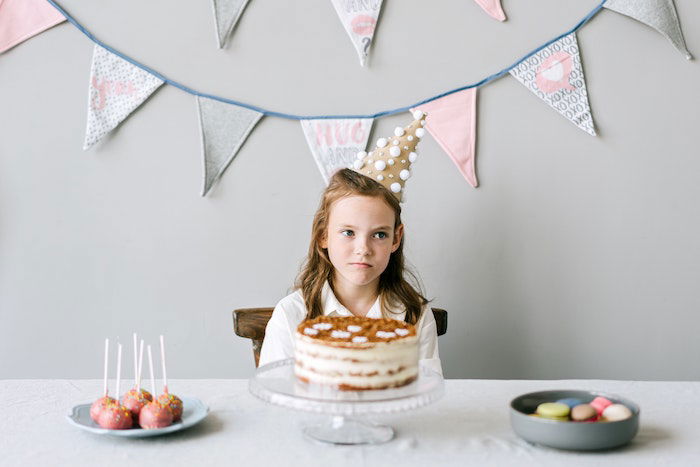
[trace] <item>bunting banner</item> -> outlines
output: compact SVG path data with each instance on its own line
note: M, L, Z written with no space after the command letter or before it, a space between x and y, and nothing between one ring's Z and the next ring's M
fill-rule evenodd
M380 12L383 0L366 0L362 1L350 0L331 0L340 19L358 53L361 66L365 66L367 62L370 47L372 43Z
M215 20L218 43L219 48L223 48L236 25L241 15L249 0L212 0L213 9Z
M163 84L162 80L116 55L96 44L94 48L89 87L87 126L83 149L87 150L100 140L103 136L113 130L137 108L157 89Z
M366 149L374 120L370 118L359 118L357 119L321 119L301 120L301 126L311 152L325 182L327 184L335 171L353 165L358 153Z
M197 103L201 134L204 171L204 183L202 196L206 196L215 182L219 180L242 146L253 129L262 117L262 113L243 107L222 102L208 98L197 96Z
M44 0L0 0L0 54L34 36L66 20L60 12Z
M508 72L541 99L581 129L591 135L596 136L594 124L589 105L583 71L579 53L579 49L575 33L571 33L554 42L521 62Z
M493 18L499 21L506 21L506 16L501 5L501 0L475 0L478 5Z
M443 150L448 154L466 180L474 187L478 186L475 167L476 118L476 106L477 88L470 88L415 107L411 111L420 110L426 114L424 127L438 143Z
M338 115L300 115L275 111L227 98L205 94L168 78L101 42L53 0L0 0L0 43L5 47L40 31L32 27L21 29L21 25L47 25L51 22L25 20L24 16L31 17L29 5L47 4L56 10L53 21L66 19L94 43L89 89L87 120L84 149L90 148L124 121L163 84L169 84L196 97L204 167L202 196L207 195L232 162L262 117L269 116L300 121L305 138L324 181L328 183L334 172L340 168L357 166L365 152L375 119L412 109L415 115L426 113L425 118L416 117L421 125L414 134L421 139L426 131L430 133L470 185L477 188L476 163L476 110L477 90L508 73L571 122L590 135L596 136L576 34L587 22L605 8L634 18L657 29L689 57L672 0L603 0L567 32L533 50L515 63L473 84L461 86L415 104L370 114ZM332 0L333 5L357 48L363 64L366 60L382 5L382 0ZM249 0L213 0L219 43L223 45ZM499 0L474 0L497 19L505 19ZM412 164L418 156L413 154Z
M687 59L693 58L686 46L673 0L607 0L604 5L605 8L630 17L655 29L664 36L669 39L676 49L685 55Z

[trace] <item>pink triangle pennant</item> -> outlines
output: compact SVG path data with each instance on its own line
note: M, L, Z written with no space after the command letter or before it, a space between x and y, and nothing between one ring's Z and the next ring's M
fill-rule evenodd
M0 0L0 54L24 41L66 20L64 16L55 8L44 0Z
M419 110L427 113L425 127L456 165L467 181L474 187L478 186L475 168L476 114L476 102L477 88L470 88L418 106L411 111Z
M499 21L505 21L506 17L501 5L501 0L475 0L478 5L493 18Z

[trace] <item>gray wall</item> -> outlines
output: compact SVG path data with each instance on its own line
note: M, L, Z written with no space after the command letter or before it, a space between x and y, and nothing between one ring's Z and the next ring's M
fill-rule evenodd
M591 104L601 137L590 138L508 76L479 91L478 189L472 189L430 137L421 144L422 157L409 186L405 215L408 257L420 274L435 305L450 310L449 332L439 340L445 373L450 378L549 378L698 379L700 308L699 128L700 67L684 59L661 35L630 19L605 10L579 33ZM82 152L92 42L65 23L0 56L0 378L100 378L102 340L107 336L128 341L134 329L154 342L159 332L168 336L171 377L248 377L253 369L250 343L232 334L231 310L238 307L270 306L287 293L307 247L310 223L323 184L297 122L271 118L262 121L215 190L205 199L200 197L202 166L194 98L173 87L164 87L95 150ZM217 50L209 1L198 1L173 9L166 0L89 2L63 0L63 5L105 42L178 81L199 90L291 113L366 113L400 106L479 79L504 67L539 44L572 27L598 0L504 1L509 22L494 22L471 1L448 0L432 11L420 0L386 0L370 68L360 69L353 49L328 1L282 2L251 1L227 50ZM677 0L689 49L700 55L700 3ZM404 115L376 121L374 138L407 121Z

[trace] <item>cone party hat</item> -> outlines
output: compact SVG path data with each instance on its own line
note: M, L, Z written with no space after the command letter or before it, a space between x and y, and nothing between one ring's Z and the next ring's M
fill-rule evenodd
M416 151L416 146L425 133L424 127L426 114L418 110L413 113L414 121L404 128L398 127L394 130L394 136L386 138L382 137L377 140L375 148L368 152L363 151L357 152L357 159L352 167L355 171L372 179L386 187L397 199L401 202L406 182L412 175L410 168L412 164L416 162L418 155Z

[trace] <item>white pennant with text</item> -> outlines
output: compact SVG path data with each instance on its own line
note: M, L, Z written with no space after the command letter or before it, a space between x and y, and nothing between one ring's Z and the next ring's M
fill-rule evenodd
M108 51L99 45L94 45L89 91L87 125L83 149L88 149L96 143L105 135L114 129L148 98L151 94L164 83L161 79Z
M301 125L308 144L325 183L328 184L331 177L335 171L352 165L356 158L357 153L366 149L373 123L373 119L321 119L301 120Z
M382 0L331 0L341 21L356 49L360 59L360 63L363 67L367 62L370 47L371 47L380 12L382 5Z

